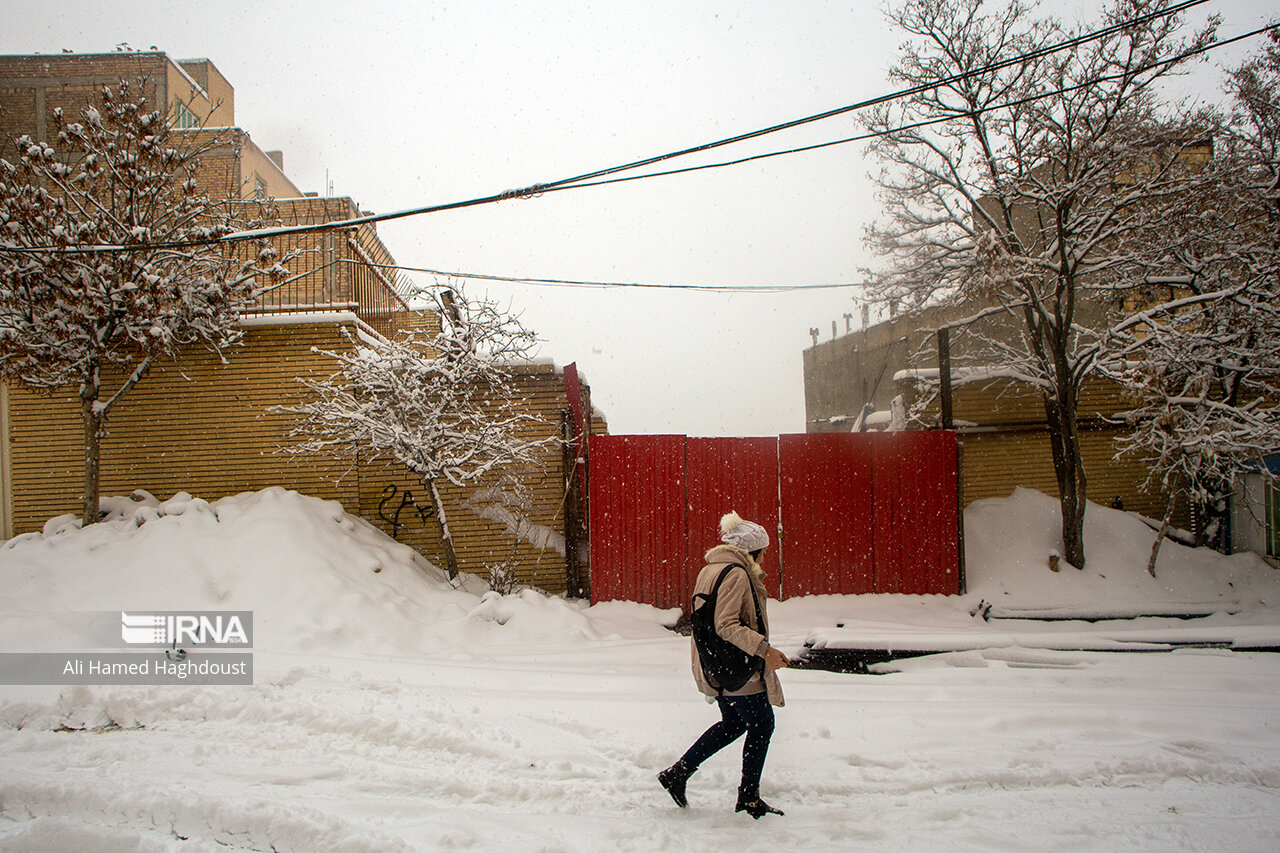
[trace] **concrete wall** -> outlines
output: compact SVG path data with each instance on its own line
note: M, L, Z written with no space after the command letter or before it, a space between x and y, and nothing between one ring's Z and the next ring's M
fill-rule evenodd
M895 373L908 368L938 368L938 359L935 330L939 327L973 316L990 306L968 303L954 306L939 306L886 321L815 346L804 351L804 374L807 432L847 432L866 404L883 412L900 392L894 383ZM950 338L953 363L962 364L975 353L974 339L968 334L956 329ZM986 332L1005 338L1017 334L1016 328L1007 314L984 321Z

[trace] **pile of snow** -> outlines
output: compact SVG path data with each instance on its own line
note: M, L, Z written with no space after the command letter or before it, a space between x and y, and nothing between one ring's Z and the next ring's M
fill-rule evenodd
M1089 503L1085 515L1085 568L1081 571L1060 560L1057 572L1049 570L1049 557L1061 553L1061 518L1058 500L1037 491L1019 488L1008 498L975 501L965 511L966 570L969 589L994 605L996 612L1007 615L1098 616L1119 617L1156 614L1192 615L1280 606L1280 574L1252 552L1226 556L1209 549L1187 547L1168 539L1161 544L1154 577L1146 570L1156 533L1137 515Z
M0 548L0 580L7 592L0 628L0 641L8 651L48 650L53 642L77 649L89 642L84 612L147 610L253 610L256 650L289 654L367 656L475 655L492 648L663 637L679 614L625 601L589 606L531 590L500 596L466 573L452 582L424 558L334 502L272 488L207 502L183 492L163 502L144 492L104 500L108 518L84 530L72 515L51 519L41 532L17 537ZM1061 550L1058 503L1040 492L1018 488L1011 497L974 502L965 513L967 596L815 596L776 602L771 611L776 643L794 657L809 647L971 648L1032 642L1026 626L1014 631L1002 617L1109 618L1217 614L1215 625L1275 625L1280 608L1280 574L1252 553L1229 556L1165 541L1154 578L1145 570L1155 532L1135 515L1090 503L1086 516L1086 568L1079 570L1061 561L1057 573L1049 569L1049 556ZM1115 631L1087 642L1081 637L1072 648L1114 646ZM1125 642L1162 641L1127 625ZM1270 644L1266 636L1244 633L1248 645ZM1204 635L1202 642L1231 643L1220 632ZM1045 628L1082 634L1079 625ZM1052 648L1064 642L1049 639L1034 644Z
M205 851L246 850L665 850L890 849L1271 850L1280 827L1280 748L1272 708L1280 687L1280 656L1197 648L1152 656L990 646L910 661L888 678L796 669L782 672L788 704L780 710L761 791L788 815L759 822L732 811L741 752L735 744L708 761L690 783L688 809L676 809L654 777L719 716L692 687L687 639L665 629L676 614L625 601L589 606L528 590L502 597L472 577L453 585L435 567L335 504L272 488L209 503L183 494L162 502L145 495L113 501L110 520L84 529L67 517L0 547L0 639L5 651L71 649L85 610L253 610L254 684L0 689L0 850ZM1124 518L1091 506L1089 568L1049 573L1044 558L1056 544L1054 502L1021 493L971 510L968 526L970 594L962 596L822 596L769 603L775 640L794 655L817 625L927 633L997 630L970 610L985 599L1009 607L1098 607L1148 594L1177 605L1231 602L1236 630L1247 613L1264 614L1275 574L1255 574L1246 561L1174 550L1154 585L1146 579L1141 539Z
M74 515L52 518L41 532L16 537L0 549L0 582L7 591L0 621L0 642L7 651L47 651L52 648L82 648L90 639L84 613L99 611L253 611L254 649L282 653L364 655L411 655L555 640L584 642L608 637L619 629L658 636L678 616L638 605L620 605L603 610L604 621L581 604L529 591L501 597L472 575L460 574L455 582L409 547L395 541L368 522L344 511L342 505L276 487L208 502L183 492L163 502L140 490L131 497L105 499L106 520L83 529Z
M965 510L965 561L968 594L961 596L822 596L782 602L775 608L782 623L793 627L792 644L807 650L892 650L896 652L973 652L992 649L1153 651L1193 645L1248 649L1280 648L1280 573L1251 552L1227 556L1206 548L1188 548L1168 539L1161 545L1154 578L1147 568L1156 532L1137 515L1089 503L1085 518L1086 567L1080 570L1059 559L1054 572L1049 558L1062 552L1059 502L1034 490L1017 489L1010 497L976 501ZM973 656L952 659L960 665L973 665Z

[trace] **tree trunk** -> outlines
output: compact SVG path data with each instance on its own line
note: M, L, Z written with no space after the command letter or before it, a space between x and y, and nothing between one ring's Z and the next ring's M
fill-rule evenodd
M1201 521L1196 532L1197 545L1210 548L1225 554L1230 552L1230 542L1229 497L1232 491L1230 483L1214 479L1205 483L1205 490L1208 496L1198 504L1198 511Z
M1073 404L1064 405L1046 395L1045 406L1055 474L1059 489L1062 525L1063 559L1079 570L1085 567L1084 518L1087 501L1086 477L1081 458L1081 451Z
M82 526L87 526L97 522L100 517L100 453L104 416L97 408L98 398L97 387L86 387L81 393L81 410L84 435L84 470L82 514Z
M131 374L114 393L110 395L105 403L100 402L103 392L99 367L96 362L88 369L88 378L82 383L80 393L85 452L82 527L94 523L100 519L100 445L105 435L105 424L109 411L120 398L134 387L146 375L156 356L150 355L141 360Z
M1151 577L1156 577L1156 561L1162 543L1166 537L1171 524L1171 518L1174 510L1175 496L1175 491L1170 488L1165 514L1152 547L1151 553L1148 564L1148 571Z
M436 486L434 479L424 478L434 504L436 519L443 544L447 575L451 580L457 577L459 569L444 504L439 491Z

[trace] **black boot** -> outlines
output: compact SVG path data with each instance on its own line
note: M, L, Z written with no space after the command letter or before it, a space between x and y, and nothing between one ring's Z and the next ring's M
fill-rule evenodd
M688 779L696 768L690 768L680 759L670 767L660 772L657 776L659 782L668 792L676 804L682 808L687 807L686 784Z
M782 816L785 812L771 806L760 798L758 791L749 791L740 788L735 812L740 812L744 811L757 820L765 814L774 814Z

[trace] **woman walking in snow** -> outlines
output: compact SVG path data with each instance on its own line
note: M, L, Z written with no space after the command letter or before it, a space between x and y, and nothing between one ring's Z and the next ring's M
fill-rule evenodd
M760 798L759 785L774 726L773 705L781 707L785 702L776 670L789 664L787 656L768 644L767 598L760 561L770 542L765 529L731 511L720 520L721 543L705 554L706 563L695 582L695 594L709 594L728 565L742 569L730 571L719 585L714 616L716 633L735 646L763 660L763 666L737 691L721 691L712 686L704 673L696 643L691 642L693 678L700 691L718 704L722 719L707 729L676 763L658 774L658 780L680 808L687 806L686 782L704 761L745 734L742 758L742 771L736 811L745 811L757 820L765 814L784 814Z

